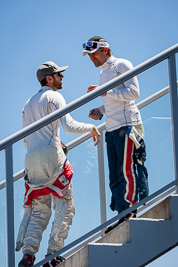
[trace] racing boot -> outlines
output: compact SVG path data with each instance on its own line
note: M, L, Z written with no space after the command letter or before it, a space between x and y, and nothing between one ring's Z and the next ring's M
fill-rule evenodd
M44 264L43 267L54 267L58 265L64 261L65 261L65 257L64 259L62 256L58 256L54 258L50 261ZM52 254L48 254L44 256L47 257Z
M128 214L120 219L116 224L110 226L106 229L105 234L107 234L108 233L119 225L128 220L132 218L136 218L137 210L132 211L134 212Z
M35 256L27 254L24 254L22 260L19 262L18 267L30 267L34 265L35 257Z

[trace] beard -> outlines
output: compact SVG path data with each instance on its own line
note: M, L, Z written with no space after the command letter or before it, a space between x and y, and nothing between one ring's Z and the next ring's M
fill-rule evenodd
M100 67L104 64L105 60L97 58L96 58L93 60L92 61L95 66L96 67Z
M60 82L56 80L55 76L53 76L53 86L58 89L62 89L62 83L60 80Z

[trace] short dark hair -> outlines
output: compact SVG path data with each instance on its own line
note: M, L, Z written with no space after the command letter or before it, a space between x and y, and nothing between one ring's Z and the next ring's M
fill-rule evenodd
M45 86L47 83L46 77L45 79L44 79L40 82L41 86Z
M47 82L46 78L44 79L40 82L41 86L43 86L47 85ZM54 74L57 74L55 73L52 74L47 76L52 76L53 78Z
M107 42L106 39L100 36L93 36L95 37L91 37L88 41L105 42ZM111 50L112 49L108 48L108 53L107 54L109 57L112 56ZM102 48L100 48L102 52L104 48L101 47Z
M112 56L111 49L110 48L107 48L108 50L107 54L110 58ZM102 51L106 48L102 47L98 49L102 50L100 51Z
M101 42L108 42L105 40L106 39L100 36L93 36L95 37L91 37L88 41L92 41Z

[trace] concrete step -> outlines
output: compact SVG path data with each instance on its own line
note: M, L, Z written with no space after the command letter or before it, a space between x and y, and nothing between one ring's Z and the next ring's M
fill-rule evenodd
M118 227L114 229L110 232L102 237L98 240L97 239L96 243L107 243L116 244L121 246L124 244L122 243L130 242L130 226L129 221L126 221ZM66 261L59 265L57 266L64 267L87 267L89 266L88 257L88 245L86 246L77 252L69 258ZM119 232L118 230L119 227Z
M144 266L175 247L178 243L178 195L173 195L161 203L156 207L152 208L152 210L143 215L144 218L131 219L129 222L130 230L130 243L123 243L122 246L117 244L105 243L90 243L88 255L89 255L89 263L88 267L98 266L107 267L115 267L119 266L126 267L135 267ZM148 218L154 215L156 219ZM119 232L119 228L114 230Z
M165 221L162 219L158 220L159 219L132 219L129 221L130 229L130 242L126 243L119 244L115 243L116 244L110 243L89 243L89 267L98 266L108 267L112 266L113 267L117 266L128 267L134 266L136 267L141 266L141 262L146 262L150 259L146 258L151 255L151 259L153 257L149 250L153 250L157 253L157 249L160 245L160 237L164 238L165 225ZM166 244L161 239L161 245ZM162 247L160 247L160 251L162 251ZM168 219L167 222L171 222ZM118 231L118 229L114 231Z
M147 211L143 213L143 214L138 217L140 218L144 218L161 219L170 219L171 217L171 196L168 197L159 203L155 206L151 208ZM173 196L178 196L178 195L174 194Z
M178 195L173 195L160 202L160 203L143 214L138 218L127 221L117 227L107 234L102 237L94 243L90 243L70 257L63 263L58 266L63 267L101 267L113 267L117 266L128 267L134 267L143 266L165 253L178 244L178 204Z

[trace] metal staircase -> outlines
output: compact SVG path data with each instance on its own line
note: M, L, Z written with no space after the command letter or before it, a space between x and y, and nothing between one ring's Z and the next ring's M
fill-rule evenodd
M178 195L175 194L168 197L158 204L137 218L126 221L110 232L102 237L94 243L90 243L70 257L64 262L57 266L64 267L107 267L120 267L118 266L127 267L138 267L147 265L149 263L178 245L178 227L177 229L178 221Z
M0 182L0 190L6 187L6 197L7 244L6 267L15 267L15 245L14 222L14 195L13 182L19 179L23 176L23 170L14 175L13 172L13 145L26 136L90 101L116 86L154 66L165 60L168 60L169 81L169 85L152 96L139 103L138 108L140 109L154 101L165 94L170 93L170 101L172 128L172 142L174 166L174 175L171 182L134 206L121 214L107 221L106 216L106 201L103 156L103 136L98 147L98 165L99 173L100 203L101 225L76 240L51 256L35 264L34 267L42 266L46 262L59 254L64 255L67 259L60 267L67 266L74 267L101 267L113 266L129 267L133 266L137 267L146 265L178 244L178 235L176 226L178 222L178 215L176 211L176 206L178 206L178 195L168 196L173 192L177 192L178 178L178 96L177 87L176 60L175 56L178 51L178 44L177 44L137 66L131 70L108 82L92 92L81 97L67 105L64 109L55 112L4 139L0 143L0 151L5 149L6 175L6 180ZM117 228L104 236L103 232L106 227L133 210L138 209L140 213L153 205L154 207L149 210L137 218L124 223ZM67 145L69 150L90 138L90 134L85 134ZM106 124L102 123L98 128L102 134ZM156 200L167 197L165 200L155 206Z

